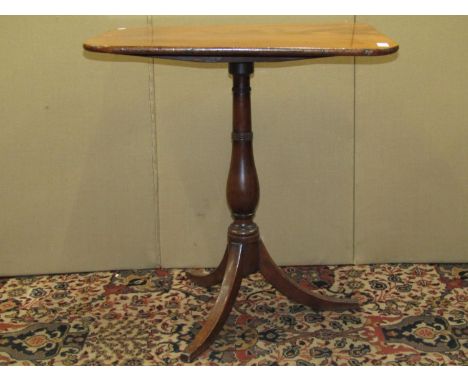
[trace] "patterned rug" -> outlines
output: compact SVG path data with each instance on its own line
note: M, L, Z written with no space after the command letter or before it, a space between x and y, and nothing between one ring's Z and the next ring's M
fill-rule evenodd
M336 296L355 296L363 306L360 312L317 312L288 300L273 289L258 273L244 280L236 303L227 323L212 346L193 364L198 365L468 365L468 264L403 264L385 265L289 267L284 270L301 286ZM179 354L193 338L217 296L219 286L208 289L193 286L182 270L145 270L5 278L0 278L0 365L182 365Z

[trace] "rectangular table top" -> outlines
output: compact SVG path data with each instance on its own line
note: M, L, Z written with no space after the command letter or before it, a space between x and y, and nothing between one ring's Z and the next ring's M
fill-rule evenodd
M209 57L248 57L268 60L278 58L289 59L340 56L369 56L390 54L398 50L398 43L375 30L372 26L365 24L341 23L339 24L291 24L188 26L162 26L134 28L118 28L87 40L84 44L85 49L91 51L118 54L186 59L194 58L209 61Z

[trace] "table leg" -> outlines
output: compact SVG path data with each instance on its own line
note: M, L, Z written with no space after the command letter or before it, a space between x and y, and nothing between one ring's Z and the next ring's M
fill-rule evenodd
M359 309L359 305L357 301L353 299L338 298L329 296L325 296L315 292L305 290L292 280L278 267L270 256L264 244L260 240L259 266L259 270L266 280L276 289L287 297L296 302L310 307L317 310L330 310L334 311L353 310Z
M233 121L231 162L227 182L227 200L234 221L228 228L228 244L223 260L213 273L205 275L192 273L187 276L197 284L208 287L222 282L220 293L202 328L181 357L184 361L191 362L209 346L224 324L231 310L237 296L242 278L258 271L279 291L296 302L318 309L337 310L355 310L359 308L357 301L323 296L317 293L305 290L288 278L286 274L274 263L260 237L258 227L253 221L259 198L259 184L253 156L250 99L250 76L253 71L253 63L229 63L229 71L233 78Z
M231 310L236 298L242 279L242 243L232 243L229 247L228 252L226 270L222 284L220 293L214 305L209 314L205 323L194 339L182 355L182 360L186 362L191 362L208 347L224 324Z
M216 269L212 272L207 274L196 270L187 273L188 278L197 285L205 287L209 287L222 283L224 275L228 258L229 250L229 246L227 246L225 253L221 262Z

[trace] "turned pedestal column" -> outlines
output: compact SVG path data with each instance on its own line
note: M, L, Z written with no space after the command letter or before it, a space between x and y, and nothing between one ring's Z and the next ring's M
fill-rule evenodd
M351 299L341 299L324 296L301 288L287 276L273 261L259 235L259 228L253 221L259 198L259 185L253 155L250 101L250 76L253 72L254 62L284 61L336 56L375 56L392 54L398 50L398 44L369 25L353 23L334 24L298 24L187 26L173 27L156 26L139 28L119 28L88 40L83 44L86 50L97 52L210 63L217 62L228 62L233 81L233 112L232 155L227 184L227 201L234 221L228 228L226 251L219 266L210 274L193 273L188 276L196 283L206 287L221 283L220 293L203 326L182 356L182 360L191 361L208 347L222 327L233 306L243 277L258 271L278 290L292 300L315 309L341 310L358 308L357 302Z
M190 362L208 347L224 324L232 308L239 290L242 278L258 271L278 290L294 301L318 309L341 310L358 309L358 303L353 300L328 297L303 289L287 277L285 273L274 263L260 237L258 227L253 221L259 198L259 184L253 154L250 99L250 76L253 72L253 62L229 63L229 71L233 79L233 120L231 161L227 183L227 201L234 221L228 228L227 249L220 264L211 274L189 273L189 278L198 285L208 287L222 282L220 293L202 328L182 356L182 360Z

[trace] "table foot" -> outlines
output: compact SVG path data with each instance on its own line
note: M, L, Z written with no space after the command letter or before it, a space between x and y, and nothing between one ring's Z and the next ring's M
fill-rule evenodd
M307 291L301 287L295 282L289 278L283 270L275 264L262 241L260 239L259 248L259 270L266 280L276 289L290 299L296 302L310 307L317 310L329 310L334 311L355 310L359 310L359 302L353 299L338 298L329 296L325 296L312 291Z
M243 244L230 242L228 246L225 274L222 283L220 293L203 326L194 339L181 356L181 360L185 362L191 362L199 355L208 348L211 343L224 324L231 310L237 296L241 284L242 276L242 256Z
M197 285L204 287L209 287L222 283L226 267L228 257L228 253L229 245L224 254L222 261L214 271L210 273L206 273L202 271L198 270L194 270L191 272L186 272L189 279Z

